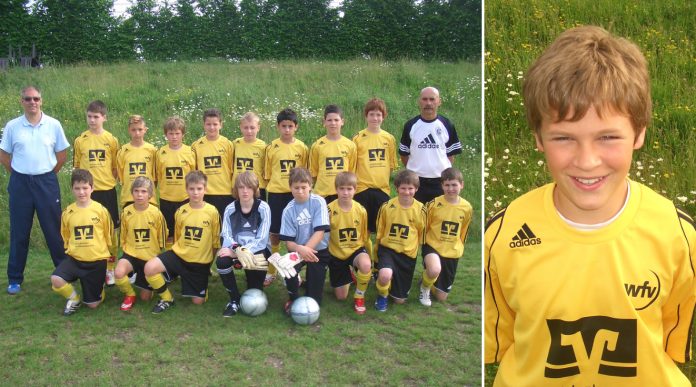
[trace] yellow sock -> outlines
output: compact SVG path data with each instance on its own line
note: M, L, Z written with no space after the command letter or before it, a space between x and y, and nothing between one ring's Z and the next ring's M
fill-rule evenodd
M123 278L119 279L115 279L115 283L121 292L126 296L134 296L136 295L130 283L128 276L124 276Z
M355 293L353 298L364 298L364 294L368 286L371 277L370 273L363 274L363 273L358 271L356 275L357 280Z
M378 280L376 283L376 288L378 292L379 295L384 297L388 296L388 292L391 284L391 279L386 285L382 286L379 282Z
M275 266L269 263L268 267L267 274L272 276L276 276L277 272L277 270ZM271 245L271 252L274 253L279 253L280 249L280 244L276 244L278 245Z
M53 291L67 299L72 299L73 301L77 301L79 300L79 296L75 291L73 286L69 283L59 288L53 287L52 288Z
M423 271L421 288L422 287L426 289L430 289L438 278L438 275L434 278L430 278L427 273L427 271Z
M374 268L375 259L374 258L373 244L371 239L369 238L368 238L365 244L365 247L370 258L372 263Z
M147 281L155 291L160 294L161 299L165 301L173 301L173 296L171 292L166 288L166 283L161 273L159 273L152 276L146 276Z
M109 259L109 261L107 261L107 269L110 270L114 270L116 263L116 257L118 250L119 242L117 239L117 235L118 229L114 229L114 230L111 235L111 245L109 249L110 254L112 259ZM113 262L112 264L112 260L113 258Z

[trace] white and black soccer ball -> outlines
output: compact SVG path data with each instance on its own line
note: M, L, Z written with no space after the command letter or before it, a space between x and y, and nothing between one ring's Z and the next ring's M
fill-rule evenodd
M245 291L242 295L240 301L240 308L242 313L246 315L254 317L262 314L266 311L268 304L268 300L265 294L262 290L252 288Z
M313 298L304 296L306 297L300 297L293 302L291 308L291 317L298 325L310 325L315 323L318 319L320 315L320 308L317 302Z

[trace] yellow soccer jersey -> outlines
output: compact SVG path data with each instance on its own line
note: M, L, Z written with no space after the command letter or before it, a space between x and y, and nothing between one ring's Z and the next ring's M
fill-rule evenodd
M264 177L267 182L266 188L268 192L277 193L285 193L290 192L289 183L289 173L292 168L299 167L307 167L308 147L300 140L296 138L292 144L285 144L279 139L273 140L266 148L266 156L264 168Z
M207 183L206 194L211 195L230 195L232 191L232 164L234 157L234 149L232 144L226 137L222 136L211 142L204 136L192 144L192 149L196 158L196 165L197 169L205 173L208 179Z
M200 263L207 264L212 262L214 249L220 248L220 225L219 221L220 217L215 207L207 203L200 209L192 209L188 202L178 209L175 215L175 228L174 237L175 241L172 249L182 260L192 263Z
M185 186L185 176L191 171L196 169L196 161L195 156L190 146L184 144L177 150L170 149L168 144L162 147L156 152L156 162L155 169L160 198L166 200L174 202L180 202L186 200L188 197Z
M92 134L88 129L75 139L73 150L73 167L89 170L93 177L94 181L94 189L100 191L109 190L115 187L116 183L116 179L112 172L117 168L116 160L119 147L118 141L109 131L104 131L98 135Z
M396 142L394 136L383 130L378 133L373 133L364 128L353 137L353 141L356 145L357 149L357 159L355 172L358 178L357 192L361 192L369 188L373 188L380 189L390 196L390 177L391 171L397 168L396 147Z
M416 260L418 251L423 239L423 235L425 224L425 215L422 203L414 199L413 204L408 208L404 208L399 204L398 197L394 197L381 206L377 216L376 225L377 231L376 240L379 245L387 247L399 253L402 253Z
M489 220L485 232L485 363L500 362L495 386L690 386L689 382L674 363L689 360L691 349L691 330L696 292L695 269L693 259L696 255L696 232L691 218L678 211L673 204L644 185L630 181L630 198L624 209L612 223L598 230L576 230L559 217L553 203L554 184L549 184L525 194Z
M355 144L344 136L335 141L331 141L325 135L313 143L309 153L309 169L311 174L315 179L314 192L321 196L335 195L335 177L339 172L348 171L355 171L356 157L356 148Z
M129 143L122 146L117 155L117 170L119 179L121 183L120 203L122 207L126 202L133 202L131 191L132 183L139 176L144 176L150 178L154 182L156 179L154 171L156 149L152 144L145 142L142 146L138 147L133 146ZM154 195L149 201L153 204L158 204Z
M91 201L90 205L85 208L80 208L74 203L69 205L63 212L61 218L61 233L64 243L65 253L79 261L90 262L107 259L111 256L110 250L112 243L113 223L108 210L99 203L95 201Z
M121 220L120 241L123 252L129 255L145 261L149 260L159 254L164 247L168 232L166 222L163 216L157 207L153 205L148 206L144 211L139 211L135 209L134 205L129 205L123 209L121 216Z
M264 168L266 147L266 143L258 138L254 143L246 143L243 138L238 138L233 141L235 153L233 168L233 179L235 179L237 174L247 171L251 171L255 174L259 181L259 188L264 189L266 186L266 182L264 176Z
M446 201L444 196L439 196L432 201L426 204L426 220L425 243L436 250L442 256L448 258L460 258L463 254L465 242L468 230L472 217L472 207L469 202L461 198L458 204L451 204Z
M358 249L365 246L369 235L367 228L367 213L363 206L355 201L352 202L352 207L350 211L345 211L340 208L337 200L335 200L328 205L330 224L329 251L332 256L344 260Z

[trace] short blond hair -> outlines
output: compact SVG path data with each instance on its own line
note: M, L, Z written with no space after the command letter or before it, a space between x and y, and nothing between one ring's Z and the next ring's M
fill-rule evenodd
M138 188L145 187L147 190L150 198L154 196L154 184L151 179L145 176L139 176L134 179L134 180L131 186L131 194Z
M357 189L357 176L352 172L348 171L344 171L337 174L335 178L335 189L343 186L351 186Z
M256 113L252 112L247 112L241 117L240 122L244 122L245 121L250 122L254 122L258 125L260 121L260 119L258 115Z
M600 117L607 111L623 114L628 117L636 134L650 123L652 105L650 91L650 82L646 60L638 47L626 39L614 36L604 29L596 26L584 26L570 29L562 33L542 54L528 70L523 89L524 102L530 127L538 133L544 119L554 122L560 122L566 120L574 122L582 119L590 108L594 107Z
M143 124L141 125L146 126L146 123L144 119L141 115L131 115L128 120L128 127L130 127L132 125L139 124Z

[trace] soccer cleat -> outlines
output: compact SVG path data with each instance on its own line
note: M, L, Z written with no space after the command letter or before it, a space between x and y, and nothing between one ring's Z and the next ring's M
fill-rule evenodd
M276 278L276 276L274 275L266 274L263 284L264 287L268 287L269 286L273 283Z
M291 309L293 301L292 300L288 300L284 305L284 313L288 316L292 315L291 314Z
M171 301L160 300L153 308L152 311L153 314L159 314L169 309L173 306L174 302L173 300Z
M354 311L359 315L365 314L366 310L366 308L364 302L364 298L354 298Z
M238 303L234 301L229 301L231 302L227 303L226 307L223 313L223 317L231 317L237 314L239 307Z
M64 310L63 313L64 316L69 316L77 312L77 311L81 305L81 304L80 300L76 300L68 299Z
M106 270L106 272L105 281L106 285L110 287L115 285L115 275L114 270Z
M378 295L375 302L375 309L378 311L383 312L387 311L388 307L388 298L385 296Z
M420 303L425 306L430 307L432 303L430 297L430 290L429 288L425 288L421 286L420 288L419 299Z
M136 301L136 296L125 296L121 305L120 308L121 311L130 311Z
M7 293L11 295L15 295L19 293L21 290L21 285L19 284L9 284L9 285L7 288Z

